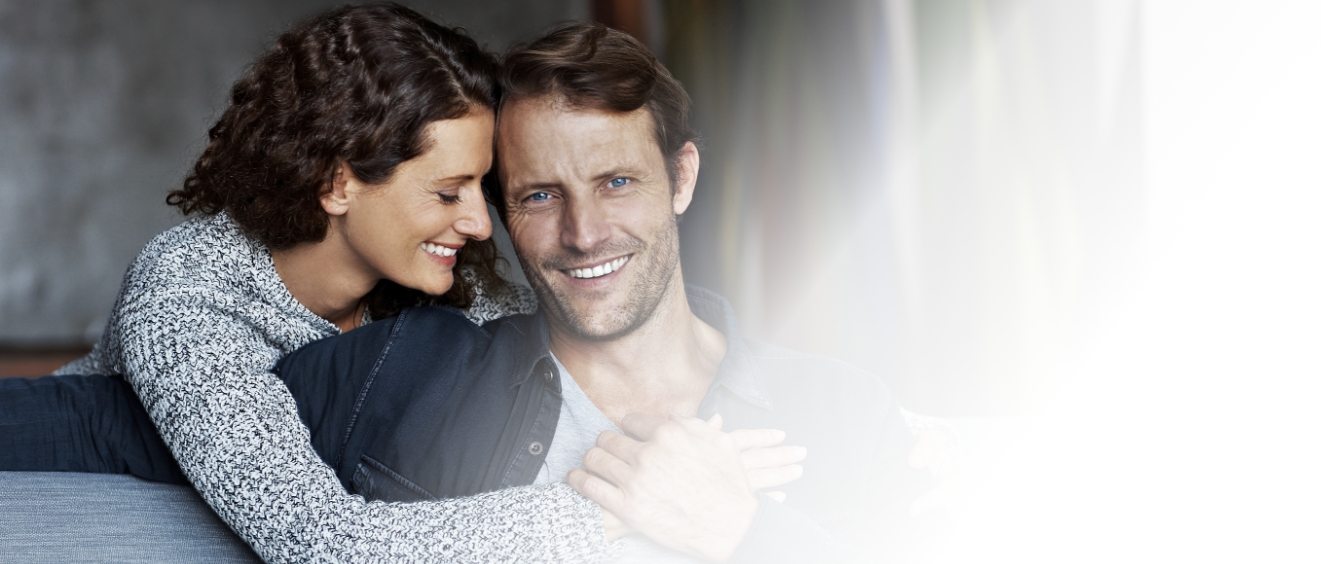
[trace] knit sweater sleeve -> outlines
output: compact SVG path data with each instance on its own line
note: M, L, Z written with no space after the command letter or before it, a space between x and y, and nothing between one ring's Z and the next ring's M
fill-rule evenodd
M118 333L122 367L185 474L218 515L268 562L373 562L427 559L457 562L517 561L599 561L605 548L599 510L565 486L515 488L466 498L412 503L369 502L344 490L331 469L318 458L288 390L270 370L281 352L265 344L277 338L272 329L244 313L252 297L221 292L213 288L175 286L122 295L111 329Z

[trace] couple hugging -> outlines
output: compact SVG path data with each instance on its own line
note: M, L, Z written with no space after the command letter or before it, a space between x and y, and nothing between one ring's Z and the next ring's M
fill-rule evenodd
M837 362L747 340L724 298L684 284L676 219L691 205L701 162L684 89L642 44L626 34L595 24L569 24L495 59L463 34L395 4L345 7L316 17L287 32L244 73L185 183L166 200L191 218L153 239L130 266L104 336L91 353L47 378L0 380L0 469L131 473L148 480L190 483L223 520L264 559L271 562L428 560L461 561L736 560L749 562L871 559L888 551L920 474L905 465L912 439L893 397L875 377ZM506 283L498 272L488 200L506 226L533 292ZM50 427L52 412L69 423Z

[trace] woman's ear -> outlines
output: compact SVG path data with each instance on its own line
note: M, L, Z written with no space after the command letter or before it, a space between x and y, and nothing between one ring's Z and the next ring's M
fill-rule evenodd
M676 177L674 183L673 198L672 202L675 215L682 215L691 203L700 166L700 156L696 145L690 141L683 145L676 156Z
M339 216L347 213L351 199L351 194L348 185L353 176L346 162L341 161L336 167L331 179L327 184L320 197L321 206L326 213L332 216Z

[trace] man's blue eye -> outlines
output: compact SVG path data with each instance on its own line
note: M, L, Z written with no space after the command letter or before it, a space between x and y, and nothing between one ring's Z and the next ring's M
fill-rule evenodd
M620 177L618 177L610 180L608 184L610 188L621 188L629 183L629 179Z
M527 197L527 200L533 202L545 202L550 198L550 194L543 192L536 192Z

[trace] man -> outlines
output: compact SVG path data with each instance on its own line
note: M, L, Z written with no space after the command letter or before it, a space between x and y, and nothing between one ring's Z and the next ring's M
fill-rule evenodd
M503 487L566 480L621 521L616 532L633 528L661 545L628 541L623 555L687 555L718 560L827 560L872 557L891 546L893 526L921 478L903 463L912 442L894 400L875 378L837 362L750 342L742 337L726 302L708 291L684 287L677 226L695 191L701 159L688 120L688 95L636 39L602 26L582 24L562 28L508 55L497 135L498 183L489 188L542 308L538 314L498 320L478 330L447 310L415 310L300 350L282 361L279 370L294 392L318 450L351 490L379 499L401 500L468 495ZM761 485L782 483L799 469L773 461L746 460L733 436L720 432L721 422L728 428L777 428L811 452L802 477L773 495L755 493Z

